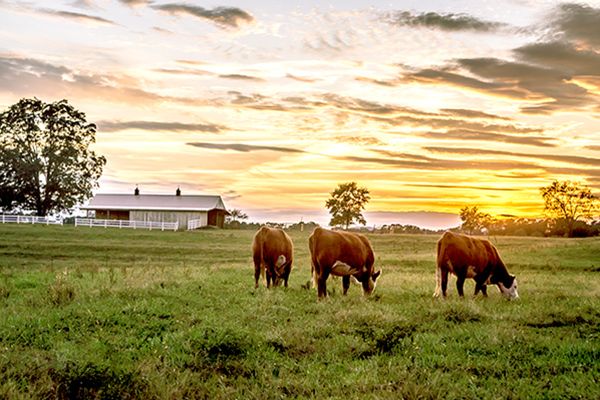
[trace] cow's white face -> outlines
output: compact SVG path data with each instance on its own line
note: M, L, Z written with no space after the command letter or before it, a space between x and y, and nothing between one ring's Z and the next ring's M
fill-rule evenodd
M520 298L519 297L517 290L517 281L516 277L513 277L513 281L511 286L507 287L501 282L498 283L498 287L499 287L502 294L510 300L516 299Z
M275 277L273 277L273 284L274 286L278 286L282 283L282 278L285 272L286 258L284 255L280 255L277 260L275 266Z
M381 274L381 270L379 270L369 277L366 278L366 280L362 282L363 290L363 294L366 296L370 295L374 290L376 286L376 282L378 278Z

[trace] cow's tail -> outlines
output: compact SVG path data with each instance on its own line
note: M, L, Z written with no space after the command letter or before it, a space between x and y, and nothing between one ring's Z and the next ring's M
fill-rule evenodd
M261 244L260 249L260 271L261 279L264 283L265 277L265 272L266 266L264 256L265 253L264 248L265 245L264 240Z
M313 237L314 233L309 236L309 250L311 258L311 278L310 282L311 284L311 288L313 289L317 287L317 280L315 266L315 261L316 253L314 247L314 239Z
M442 272L444 253L443 255L442 250L441 239L437 244L437 248L436 269L436 287L433 296L436 297L440 297L441 293L442 279Z

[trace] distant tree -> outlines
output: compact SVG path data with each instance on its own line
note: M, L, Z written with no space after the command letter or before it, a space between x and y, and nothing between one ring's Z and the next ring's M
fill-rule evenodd
M470 207L466 206L460 210L460 217L463 222L461 228L465 233L470 234L481 234L485 228L487 230L492 223L493 219L490 214L479 211L477 206Z
M67 210L90 198L106 162L104 157L98 155L89 148L95 141L96 126L86 121L85 114L75 109L65 100L52 103L46 103L34 98L21 100L0 115L0 205L5 210L20 209L35 210L37 215L43 216L49 213Z
M332 217L330 222L330 226L342 226L347 230L350 224L354 221L366 226L366 221L362 214L362 210L364 209L366 204L370 199L369 191L365 188L359 188L356 182L342 183L331 193L331 197L327 200L326 205Z
M231 222L235 222L247 219L248 217L248 215L244 213L239 209L233 209L228 212L230 213L229 218Z
M590 189L577 182L554 180L550 186L539 188L545 204L545 211L551 218L561 219L565 222L567 230L566 235L573 238L573 228L576 221L584 219L592 220L597 207L597 198L592 194Z

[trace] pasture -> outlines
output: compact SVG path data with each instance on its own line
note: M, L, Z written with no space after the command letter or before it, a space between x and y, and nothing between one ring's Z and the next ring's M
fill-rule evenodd
M352 285L347 297L341 297L341 280L328 279L329 299L317 303L315 290L306 287L311 273L306 239L310 232L290 232L295 245L295 260L288 289L254 289L251 243L254 232L226 230L186 232L127 231L115 229L9 225L0 225L0 398L138 398L151 399L208 398L212 399L333 398L346 399L455 398L600 398L600 238L579 239L492 237L510 272L518 276L520 301L506 302L495 287L489 288L489 298L472 298L474 283L467 280L464 299L457 298L454 276L450 279L448 300L434 300L436 236L408 235L369 235L383 274L371 299L363 299L359 285Z

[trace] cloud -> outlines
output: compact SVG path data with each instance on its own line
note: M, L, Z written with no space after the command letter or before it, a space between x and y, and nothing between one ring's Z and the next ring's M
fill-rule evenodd
M190 142L186 145L202 148L221 150L232 150L240 152L263 151L271 151L289 153L304 153L304 151L299 149L283 147L271 146L249 145L245 144L233 143L218 143L196 142Z
M0 79L3 83L0 87L0 92L8 92L20 96L41 96L75 98L90 98L130 104L146 105L150 103L167 102L176 102L184 104L201 104L204 100L164 96L144 90L137 86L137 79L128 76L118 75L103 75L83 72L71 69L64 66L59 66L40 60L0 54Z
M241 25L254 22L254 17L245 11L235 7L218 7L211 9L206 9L202 7L178 3L169 3L161 5L151 5L152 8L161 11L174 15L180 15L185 14L211 21L223 28L239 28Z
M556 144L551 142L555 139L542 136L519 136L488 132L475 131L466 129L453 129L442 132L429 132L415 133L421 136L434 139L459 140L489 141L490 142L500 142L541 147L556 147Z
M162 28L158 26L155 26L151 28L153 30L160 33L170 35L174 34L174 32L167 29Z
M333 109L335 113L327 112L328 117L338 114L338 121L347 119L351 116L378 123L382 132L397 134L392 128L403 127L417 128L417 130L412 130L413 134L425 137L440 139L491 141L546 147L554 147L553 138L542 136L543 128L513 123L497 123L497 121L510 119L474 110L462 109L443 109L438 113L390 104L376 102L329 93L307 97L295 96L282 98L270 97L258 94L243 94L233 90L229 95L234 97L224 101L239 107L261 110L300 113L310 113L312 127L323 118L323 113L317 112L322 109Z
M381 140L373 136L350 136L338 135L340 136L327 137L327 141L334 141L343 143L347 143L359 145L378 145L385 144Z
M41 14L72 20L76 22L85 23L89 23L107 25L115 25L115 22L104 18L76 12L64 11L53 10L47 9L38 9L35 11Z
M408 11L397 11L384 14L381 19L389 24L394 25L416 27L422 27L447 31L470 31L485 32L494 31L507 25L506 24L481 20L472 16L465 14L456 14L452 13L442 14L435 12L430 12L415 14Z
M511 120L511 118L499 116L476 110L464 109L460 109L447 108L439 110L449 115L465 118L488 119Z
M571 44L564 42L553 41L555 42L537 43L531 44L520 47L514 50L515 55L520 59L528 63L533 63L550 67L563 72L569 75L600 75L600 52L578 49ZM600 24L598 29L600 31Z
M600 151L600 145L589 145L591 146L586 146L587 149L595 151Z
M437 153L454 154L479 155L499 155L515 157L528 158L563 162L567 163L589 165L595 166L600 165L600 158L595 158L579 156L548 154L540 154L524 153L495 150L490 150L471 148L465 148L443 147L433 146L431 147L423 147L428 151Z
M564 110L570 111L582 109L596 103L596 99L584 88L570 81L571 76L567 70L543 67L523 62L506 61L495 58L472 58L455 60L456 67L478 77L474 78L463 73L450 72L444 69L427 69L405 75L407 81L436 84L444 84L477 91L491 95L527 101L537 105L529 105L521 107L521 112L533 114L547 114L555 111Z
M318 79L312 78L302 77L291 74L288 73L286 76L287 78L302 82L308 83L312 83L318 81Z
M148 0L117 0L121 3L128 6L132 7L137 6L142 6L147 5L151 2Z
M95 1L93 0L75 0L77 1L73 1L72 4L73 7L82 8L88 9L95 8ZM1 0L0 3L1 5Z
M389 166L394 166L402 169L432 171L468 171L479 170L486 171L490 175L514 179L519 178L525 179L554 177L560 175L585 177L589 180L593 180L600 177L600 169L596 168L569 168L546 166L535 163L527 162L521 162L509 160L498 160L492 161L482 160L440 159L425 157L421 160L415 159L415 160L396 158L392 156L383 158L379 157L343 156L334 159L351 162ZM545 175L539 174L544 171ZM404 156L402 153L398 156Z
M495 58L464 58L450 61L447 65L408 73L398 81L446 85L526 102L521 108L522 113L533 114L548 114L560 111L583 111L598 110L600 102L600 54L597 50L600 45L600 9L581 4L567 3L557 7L544 24L546 34L541 36L540 41L515 48L512 53L514 60L506 60Z
M528 169L536 169L541 168L535 164L519 162L499 161L479 161L434 159L430 158L424 161L390 158L369 157L355 156L342 156L335 159L346 161L376 164L391 166L395 166L408 169L419 170L510 170L515 169L519 170Z
M149 131L164 131L187 132L196 132L219 133L228 128L220 125L207 123L201 124L170 122L144 121L99 121L97 124L100 131L111 132L133 129L137 129Z
M503 188L482 186L462 185L438 184L404 184L404 186L413 187L435 188L444 189L463 189L472 190L493 191L519 191L522 189L512 188Z
M156 68L158 69L154 69L154 71L167 74L176 75L191 75L206 76L210 76L215 75L211 72L205 71L204 70L192 69L180 69L160 68Z
M258 81L265 81L261 78L247 75L239 74L226 74L222 75L219 75L220 78L229 79L241 80Z
M570 3L564 3L557 7L551 15L551 20L549 24L555 35L561 36L568 40L572 40L589 47L596 48L600 46L600 12L600 8L594 8L584 4Z

